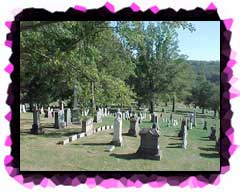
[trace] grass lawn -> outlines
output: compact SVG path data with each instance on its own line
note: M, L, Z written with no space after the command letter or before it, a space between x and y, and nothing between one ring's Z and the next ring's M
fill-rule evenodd
M41 122L45 130L45 135L33 135L29 134L32 124L32 113L21 113L20 130L20 169L23 171L109 171L218 171L220 167L220 158L215 148L215 141L210 141L207 137L209 134L210 126L216 124L217 130L217 136L219 136L220 121L212 118L212 113L204 114L198 114L197 119L197 126L188 132L188 143L187 150L181 149L181 139L177 137L178 132L180 129L180 121L177 127L168 127L160 120L161 134L159 140L160 148L162 153L162 157L161 161L143 159L137 158L134 154L138 149L140 142L140 137L131 137L126 135L130 125L129 121L123 121L123 147L117 147L111 152L107 152L108 145L112 138L112 134L113 130L102 131L90 136L82 138L66 145L57 145L56 143L71 135L81 132L80 125L72 125L71 127L61 130L52 128L54 119L41 117ZM183 115L188 114L189 108L179 108L172 117L179 120ZM104 117L101 125L113 125L114 117ZM151 127L152 123L147 119L139 126L142 128ZM203 118L208 121L208 130L203 130ZM170 115L168 108L165 113L165 117ZM94 127L99 127L101 124L95 124Z

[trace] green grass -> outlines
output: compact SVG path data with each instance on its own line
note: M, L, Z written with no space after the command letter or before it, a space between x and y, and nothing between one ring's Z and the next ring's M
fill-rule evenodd
M203 130L202 116L199 113L197 120L197 127L188 131L188 143L187 150L182 150L181 145L182 141L177 136L181 124L175 127L168 127L160 121L161 133L159 140L160 148L162 152L162 157L161 161L142 159L137 158L134 154L138 149L140 142L140 137L130 137L126 135L130 125L129 121L123 121L123 147L117 147L111 152L106 152L109 143L112 139L112 134L113 130L102 131L90 136L82 138L67 145L57 145L56 143L70 135L81 132L81 128L77 125L61 130L50 128L53 124L53 119L41 118L42 125L49 128L45 128L46 133L43 135L33 135L29 134L32 123L32 115L29 113L21 114L20 159L21 170L34 171L40 170L43 171L111 171L173 171L215 171L219 170L220 164L220 159L215 148L215 141L209 141L207 137L209 133L209 127L216 123L217 127L217 133L219 136L219 121L211 118L212 114L208 114L203 117L208 120L208 131ZM102 125L109 125L113 124L114 117L103 118L103 123L93 126L98 127ZM178 119L190 109L184 108L178 108L179 112L173 115L175 119ZM151 127L152 123L146 120L139 126L142 128ZM170 115L168 109L165 117Z

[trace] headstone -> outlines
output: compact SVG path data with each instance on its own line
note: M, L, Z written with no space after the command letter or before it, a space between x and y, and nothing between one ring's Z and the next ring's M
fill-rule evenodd
M82 121L82 131L86 133L87 136L92 135L94 133L93 126L93 119L92 118L88 118Z
M183 140L182 147L183 149L187 149L187 127L185 124L183 131Z
M66 108L64 111L64 119L66 123L66 126L68 126L72 124L71 119L71 112L70 108Z
M79 108L76 108L72 109L72 123L79 124L81 124L80 115L80 109Z
M208 121L204 120L204 128L202 129L207 130L207 122Z
M22 104L20 104L20 113L22 113Z
M104 110L104 115L107 116L107 112L108 112L106 107Z
M54 115L55 113L55 128L57 129L61 129L66 127L66 122L64 120L64 112L61 110L57 110L59 111L55 111Z
M213 127L211 127L211 132L209 136L209 139L212 140L216 140L216 129Z
M102 122L102 119L101 112L98 111L96 115L94 117L94 122L98 123Z
M138 117L139 123L140 124L141 124L143 120L143 116L141 112L140 111L138 115L139 119Z
M33 112L33 123L31 131L32 134L40 134L44 133L44 132L40 124L40 116L39 112L37 108L35 108Z
M180 132L178 133L178 137L183 137L184 127L187 126L187 123L185 118L182 119L182 120Z
M139 132L139 118L137 117L131 117L130 120L130 129L128 130L128 134L129 136L133 136L137 137L137 136Z
M130 119L129 111L126 111L125 114L125 119L128 120Z
M189 128L192 129L193 125L194 114L192 113L190 113L189 120L189 124L190 122Z
M159 144L158 139L160 135L158 128L157 130L157 125L155 122L152 127L153 128L145 128L140 131L139 134L141 137L140 145L136 153L138 155L144 158L158 160L160 160L160 148Z
M22 112L25 113L26 113L26 109L24 103L22 106Z
M42 106L40 111L42 115L43 113L44 115L44 110Z
M119 108L117 114L116 112L116 117L114 121L114 125L113 140L112 138L111 144L112 144L116 146L122 146L122 112L121 114L120 110Z

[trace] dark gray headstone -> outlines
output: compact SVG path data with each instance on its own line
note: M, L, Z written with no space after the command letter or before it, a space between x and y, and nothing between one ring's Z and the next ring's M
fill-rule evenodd
M38 110L34 110L36 111L33 111L33 123L31 131L32 134L40 134L44 133L43 129L41 128L40 121L40 114Z
M180 132L178 133L178 137L182 137L183 139L184 127L185 126L187 126L187 121L184 117L182 120Z
M73 108L72 111L71 116L72 114L72 123L77 124L81 124L81 120L80 117L81 113L79 108Z
M55 128L58 129L65 128L66 126L66 122L64 120L64 112L62 110L58 110L57 112L56 110L54 114L55 118Z
M213 127L211 127L211 132L209 136L209 139L212 140L216 140L216 129Z
M137 117L131 117L130 120L130 128L128 132L129 137L130 136L134 136L137 137L137 136L139 132L139 118Z
M160 135L159 131L157 128L157 127L156 123L154 123L152 128L145 128L140 131L139 134L141 137L140 145L136 153L138 155L144 158L158 160L160 160L160 148L159 144L158 139Z

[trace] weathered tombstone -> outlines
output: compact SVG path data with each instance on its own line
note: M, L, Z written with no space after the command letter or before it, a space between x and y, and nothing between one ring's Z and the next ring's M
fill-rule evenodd
M98 111L96 115L94 117L94 122L98 123L102 122L102 119L101 112Z
M182 119L182 120L180 132L178 133L178 137L183 137L184 127L188 125L185 123L187 123L185 118Z
M44 115L44 110L42 106L40 111L41 113L41 115Z
M24 103L22 106L22 112L25 113L26 113L26 109Z
M154 122L152 128L145 128L140 131L139 134L141 138L140 145L136 153L138 155L144 158L158 160L160 160L160 148L159 144L158 139L160 135L156 122L155 124Z
M126 120L129 120L130 116L129 115L129 111L127 111L126 110L125 115Z
M151 116L151 122L155 123L154 122L159 118L156 117L157 115L154 111Z
M44 131L41 126L40 123L40 115L38 110L37 107L36 107L33 112L33 123L31 131L32 134L40 134L44 133Z
M140 111L138 115L139 119L138 117L139 123L140 124L141 124L143 120L143 117L141 112Z
M194 114L192 113L190 113L189 119L189 123L190 123L189 127L191 130L193 126L193 122Z
M93 124L93 119L92 118L88 118L82 121L82 131L86 133L87 136L92 135L94 133Z
M129 137L130 136L135 136L136 138L139 132L139 120L138 119L140 118L136 117L131 117L130 120L130 128L128 132Z
M104 116L107 116L107 113L108 111L106 107L104 110Z
M211 127L211 132L209 136L209 139L212 140L216 140L216 129L213 127Z
M22 104L20 104L20 113L22 113Z
M65 110L64 108L64 119L66 123L66 126L68 126L72 124L71 119L71 112L70 108L66 108Z
M55 111L54 116L55 114L55 128L58 129L65 128L66 126L66 122L64 120L64 112L61 110L57 110L59 111Z
M207 130L207 122L208 121L204 120L204 128L202 129Z
M183 131L183 140L182 147L183 149L187 149L187 127L185 124Z
M112 138L111 144L112 144L116 146L122 146L122 112L121 114L120 110L119 108L117 114L116 112L116 117L114 121L114 125L113 140Z

